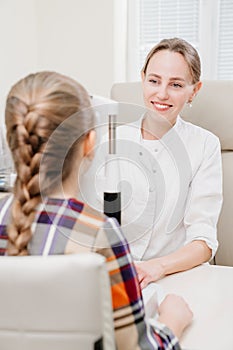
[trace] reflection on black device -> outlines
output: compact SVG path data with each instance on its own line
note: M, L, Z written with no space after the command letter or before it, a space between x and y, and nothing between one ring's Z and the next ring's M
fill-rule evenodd
M121 223L121 194L120 192L112 193L105 192L104 195L104 212L107 216L116 218L118 221L120 225Z

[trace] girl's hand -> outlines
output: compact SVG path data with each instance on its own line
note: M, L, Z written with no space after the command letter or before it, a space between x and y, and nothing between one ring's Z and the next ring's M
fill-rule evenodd
M185 328L192 322L193 314L185 300L180 296L172 294L168 294L158 308L159 316L158 320L163 323L169 328L170 328L179 339Z

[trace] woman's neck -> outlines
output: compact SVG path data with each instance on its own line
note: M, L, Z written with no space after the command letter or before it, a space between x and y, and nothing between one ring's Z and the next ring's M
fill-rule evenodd
M148 140L157 140L162 138L173 126L166 118L159 116L154 115L154 112L152 116L148 112L142 122L141 131L143 139Z

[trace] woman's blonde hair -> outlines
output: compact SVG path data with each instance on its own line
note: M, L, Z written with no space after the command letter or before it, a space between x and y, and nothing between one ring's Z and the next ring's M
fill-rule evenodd
M151 58L155 55L154 54L162 50L168 50L172 52L180 53L184 58L188 65L192 78L192 84L193 84L197 83L200 79L201 71L201 64L199 55L196 49L189 43L183 39L179 38L173 38L169 39L165 39L161 40L158 44L151 49L147 56L143 67L142 70L143 73L146 73L147 67Z
M14 187L14 197L12 205L11 220L7 228L9 241L7 251L8 255L28 255L27 246L31 238L31 226L34 219L36 206L41 202L42 195L41 190L41 184L43 184L43 194L47 194L58 186L60 179L65 180L70 173L80 140L94 127L94 115L91 108L89 97L85 89L73 79L54 72L40 72L35 74L31 74L21 80L12 87L7 99L5 113L5 120L7 132L7 139L12 155L17 175ZM65 120L71 120L69 127L59 128ZM59 173L60 167L55 165L63 163L61 178ZM54 131L60 129L55 138L50 137ZM41 159L46 154L45 160L41 164ZM39 175L43 179L39 181ZM66 148L68 152L63 153ZM54 140L48 143L49 139ZM71 145L70 140L73 140Z

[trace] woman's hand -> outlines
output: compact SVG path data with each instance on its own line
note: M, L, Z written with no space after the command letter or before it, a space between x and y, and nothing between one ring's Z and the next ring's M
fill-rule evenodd
M152 260L145 261L135 262L135 264L141 289L145 288L150 282L154 282L165 276L164 268L163 267L161 263L156 259L150 259Z
M151 259L147 261L136 261L135 264L141 289L145 288L150 282L154 282L162 278L167 275L178 272L187 270L192 268L207 261L211 258L211 250L204 241L200 240L195 240L183 246L174 252L165 256Z
M179 338L182 334L185 328L192 322L193 314L188 305L182 297L173 294L169 294L160 305L158 309L159 315L158 320L163 323L169 328L170 328L175 335Z

